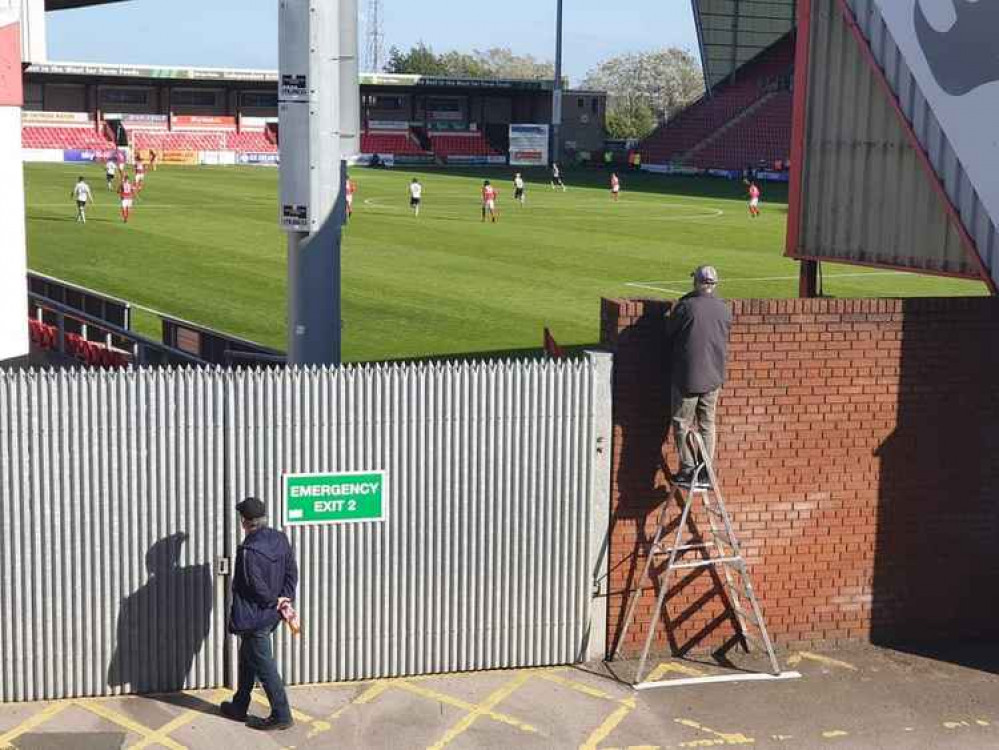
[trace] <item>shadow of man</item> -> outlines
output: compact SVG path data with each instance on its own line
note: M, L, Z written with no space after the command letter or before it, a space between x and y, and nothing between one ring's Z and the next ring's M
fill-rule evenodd
M147 551L145 562L149 577L146 584L123 600L117 624L116 648L108 669L108 684L113 687L128 687L128 692L142 694L184 690L194 660L209 632L211 624L213 591L212 571L209 564L181 567L180 560L183 545L188 537L182 532L160 539Z

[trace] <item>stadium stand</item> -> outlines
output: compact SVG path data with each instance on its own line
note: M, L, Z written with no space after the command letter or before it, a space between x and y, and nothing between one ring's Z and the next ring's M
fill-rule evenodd
M788 157L791 140L792 116L792 95L788 90L769 94L759 107L736 121L715 137L691 153L689 160L696 168L739 169L764 165L769 166Z
M266 131L244 131L239 133L228 133L224 135L226 149L241 152L264 153L276 153L278 149L276 144L268 139Z
M452 156L486 156L501 155L489 143L484 134L480 132L463 132L459 133L430 133L430 139L434 154L446 158Z
M90 127L23 126L22 131L22 144L23 148L42 149L68 149L99 150L114 149L114 143Z
M794 46L790 33L761 53L739 70L739 78L723 83L660 127L642 143L641 151L643 163L658 164L679 161L687 161L686 156L762 99L789 81L793 66Z
M218 131L163 131L133 130L129 135L129 144L135 148L143 150L152 149L156 150L213 151L225 150L225 145L227 133Z
M370 130L362 133L361 140L361 152L369 154L377 153L384 154L424 155L428 153L420 147L410 132L406 131L396 131Z

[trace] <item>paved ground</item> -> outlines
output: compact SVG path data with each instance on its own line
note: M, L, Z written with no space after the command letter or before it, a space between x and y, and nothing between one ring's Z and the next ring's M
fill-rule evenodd
M286 732L265 736L218 717L213 705L227 694L215 691L151 698L118 698L0 706L0 747L37 750L108 750L112 748L333 748L564 748L611 749L695 748L743 745L766 748L999 748L999 648L922 656L867 647L820 653L799 652L785 658L786 667L801 672L802 679L768 682L720 684L635 691L608 677L603 666L524 670L392 680L291 689L298 725ZM657 678L666 680L720 672L715 665L675 660L656 664Z

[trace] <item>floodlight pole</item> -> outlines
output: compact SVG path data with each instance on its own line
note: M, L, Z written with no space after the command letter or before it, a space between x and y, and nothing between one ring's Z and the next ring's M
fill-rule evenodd
M294 365L338 365L341 360L341 231L346 217L345 202L346 157L357 153L359 106L357 47L357 0L279 0L280 223L288 235L288 363Z
M554 84L552 114L552 136L551 159L554 164L560 160L561 152L562 96L562 59L563 37L563 0L557 0L556 35L555 78Z

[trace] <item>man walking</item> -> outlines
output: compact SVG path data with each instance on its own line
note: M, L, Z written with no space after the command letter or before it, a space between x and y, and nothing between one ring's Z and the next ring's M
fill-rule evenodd
M224 716L260 730L284 730L294 724L285 688L273 657L271 635L282 619L279 607L286 601L293 600L298 580L298 570L290 544L285 534L267 527L265 504L258 499L250 497L237 504L245 539L237 551L232 591L232 604L228 623L229 631L239 637L238 668L238 688L232 700L221 703L221 711ZM271 707L270 715L265 720L247 716L252 692L257 679L262 685Z
M693 478L697 460L687 442L688 435L695 427L703 440L709 459L713 460L715 444L715 415L721 388L725 381L727 352L732 316L727 304L715 294L718 282L717 270L710 266L701 266L693 273L694 291L684 296L673 309L667 324L667 334L672 366L671 389L671 412L680 461L680 470L674 478L674 484L689 486ZM709 480L703 470L698 477L699 482Z

